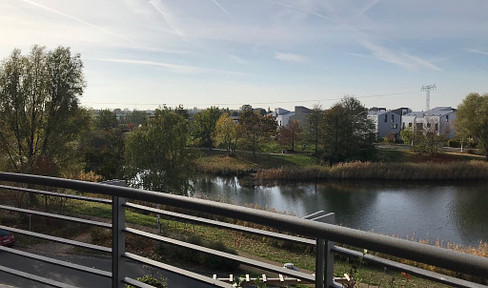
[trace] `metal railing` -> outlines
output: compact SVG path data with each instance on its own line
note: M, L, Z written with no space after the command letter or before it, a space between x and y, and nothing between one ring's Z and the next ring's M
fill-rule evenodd
M450 285L458 287L487 287L479 284L402 264L393 261L332 245L332 242L340 243L407 259L486 279L488 272L488 258L475 256L405 240L352 229L296 217L211 201L169 194L103 184L33 175L9 173L0 173L0 181L48 187L64 188L76 191L111 196L112 200L89 197L0 184L0 189L39 194L107 204L112 205L112 224L51 213L0 205L0 209L20 213L26 213L68 221L82 223L112 230L112 247L105 247L0 225L0 229L11 231L15 233L111 254L112 262L111 271L104 271L18 250L0 246L0 250L44 262L112 279L112 287L122 287L125 283L138 287L151 287L126 276L124 264L127 259L174 273L217 287L232 287L230 283L216 277L203 275L146 258L126 251L126 234L131 234L180 247L232 260L246 265L282 275L294 280L298 279L304 283L314 283L316 287L328 287L336 285L332 280L333 259L330 252L356 257L387 267L391 267ZM174 219L258 235L316 247L316 273L312 274L293 270L240 256L207 248L125 226L125 209L133 209L157 214ZM207 215L224 217L256 224L288 233L284 234L247 227L201 217L157 209L128 202L124 199L138 200L186 210L203 212ZM66 284L0 265L0 271L56 287L71 287ZM309 218L317 218L311 214Z

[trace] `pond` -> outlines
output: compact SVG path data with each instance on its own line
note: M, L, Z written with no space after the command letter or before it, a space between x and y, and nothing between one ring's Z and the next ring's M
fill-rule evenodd
M349 184L326 182L321 183L277 184L264 186L256 185L249 179L233 177L229 178L210 176L202 176L194 182L195 191L194 196L228 203L265 208L296 215L301 217L320 210L336 213L336 222L342 226L389 235L395 235L404 238L457 243L463 245L478 246L480 241L488 242L488 183L453 184L399 183L387 183L365 182Z

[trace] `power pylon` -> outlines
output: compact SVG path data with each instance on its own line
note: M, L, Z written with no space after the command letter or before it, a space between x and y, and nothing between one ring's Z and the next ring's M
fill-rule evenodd
M426 111L430 110L430 91L436 89L436 84L432 84L434 85L423 85L421 89L421 91L426 91Z

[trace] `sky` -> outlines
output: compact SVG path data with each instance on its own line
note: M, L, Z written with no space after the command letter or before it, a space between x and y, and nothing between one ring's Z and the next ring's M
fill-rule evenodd
M35 43L53 49L60 45L71 47L72 52L81 54L87 88L79 101L86 107L103 108L153 109L163 105L205 108L212 106L235 109L245 104L272 109L279 107L291 110L296 106L329 108L346 95L356 97L367 107L383 107L390 109L409 107L415 111L426 110L426 92L420 89L425 85L436 85L430 96L430 107L445 106L457 107L470 92L488 93L488 1L484 0L400 0L396 1L376 0L151 0L0 0L0 59L6 59L14 48L20 48L26 55Z

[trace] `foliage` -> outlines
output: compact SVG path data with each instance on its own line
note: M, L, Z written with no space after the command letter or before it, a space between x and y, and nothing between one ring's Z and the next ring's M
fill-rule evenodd
M305 144L312 145L314 148L313 156L318 156L319 144L322 133L321 128L321 124L323 121L323 117L324 113L320 106L314 106L311 112L308 116L308 122L303 130L303 137Z
M324 160L334 163L356 159L361 160L365 160L370 159L374 151L373 143L375 139L374 126L372 120L367 117L367 109L356 99L352 97L344 97L340 102L332 107L324 113L323 124L323 138L322 142L324 146L322 152Z
M128 126L133 128L143 124L147 119L148 118L148 114L146 111L134 110L125 114L127 115L122 119L119 120L124 124L128 125Z
M260 151L261 146L264 141L268 141L270 137L276 134L277 124L273 116L269 115L261 115L257 113L250 109L243 110L239 116L238 130L240 135L240 143L241 147L248 149L253 152L253 157L255 157L256 151Z
M168 280L167 278L160 275L156 276L150 275L149 274L141 277L136 278L136 280L141 282L152 286L158 288L167 288L168 286L167 282ZM128 285L127 288L132 288L135 286Z
M222 145L226 149L228 156L234 157L235 155L238 137L237 130L237 125L229 114L225 113L220 116L220 117L217 121L215 131L214 138L216 145Z
M221 110L216 107L210 107L196 114L194 117L193 128L194 126L193 136L197 142L197 146L200 147L213 148L214 144L214 135L216 128L216 124L222 114Z
M88 113L79 106L79 97L83 92L85 85L82 69L83 65L79 54L72 54L69 48L59 47L51 51L46 51L45 47L35 45L29 55L24 56L19 49L15 49L9 57L3 61L0 67L0 144L3 156L8 159L8 168L18 172L37 173L56 175L76 157L74 145L82 132L87 126ZM45 169L51 167L49 171Z
M130 185L158 191L184 193L190 188L189 180L191 173L190 164L192 160L192 150L188 149L187 145L189 138L189 125L188 120L175 110L165 107L155 110L155 116L147 121L142 127L134 131L127 137L126 142L125 154L126 162L126 172Z
M295 144L299 142L300 140L301 132L302 130L297 120L291 120L286 126L280 127L278 135L278 141L282 147L284 147L288 148L292 151L295 151Z
M456 114L456 120L455 125L457 133L464 139L474 138L479 144L479 148L483 149L487 160L488 158L488 92L481 96L477 93L470 93L458 107Z
M82 154L85 165L85 171L92 171L106 179L123 178L123 173L122 169L124 162L124 141L122 128L119 125L115 113L109 110L101 110L95 119L95 128L86 135L81 143L80 149Z

